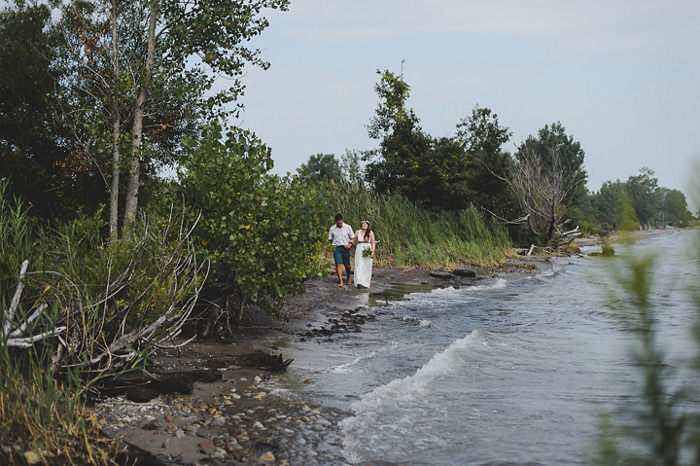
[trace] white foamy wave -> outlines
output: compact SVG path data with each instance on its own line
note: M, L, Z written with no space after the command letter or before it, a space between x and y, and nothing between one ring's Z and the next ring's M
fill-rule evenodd
M463 368L470 354L475 350L489 349L489 335L485 332L476 330L464 338L453 342L445 351L437 354L414 374L401 379L396 379L362 396L352 407L355 416L343 420L340 424L344 434L344 452L346 459L353 463L361 463L364 459L364 452L370 453L389 437L401 437L406 429L410 429L413 423L412 414L425 412L424 404L437 380ZM381 439L376 433L381 432Z
M362 361L376 357L377 353L375 350L365 355L362 355L356 358L351 362L331 367L321 372L346 372L349 367L356 365Z
M478 285L467 287L462 288L462 290L473 291L481 291L498 289L502 289L506 287L508 283L506 279L502 278L497 278L494 283L486 285Z
M358 364L363 361L375 358L379 354L389 350L394 350L400 346L399 342L393 341L388 345L376 351L372 351L368 353L356 357L353 361L335 366L329 367L318 372L321 373L329 373L333 372L340 373L348 372L349 368Z
M430 389L432 382L439 377L446 375L460 367L470 348L475 347L488 348L488 338L486 332L477 329L464 338L454 342L444 351L435 355L429 362L422 367L413 375L401 379L397 379L363 396L358 402L353 405L353 409L357 414L365 410L376 411L377 407L383 403L395 404L401 400L405 401L426 394Z
M423 319L419 317L405 315L400 319L405 322L416 323L421 327L424 328L430 328L434 326L433 322L427 319Z
M478 294L484 292L506 288L508 281L504 278L497 278L494 282L482 285L465 286L458 288L451 287L434 289L428 292L414 293L407 296L402 300L391 304L395 307L406 307L407 303L411 305L420 307L427 303L431 306L450 305L456 303L462 303L479 299Z

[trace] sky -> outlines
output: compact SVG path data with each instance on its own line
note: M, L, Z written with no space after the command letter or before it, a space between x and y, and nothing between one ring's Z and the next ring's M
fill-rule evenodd
M475 106L490 108L514 135L504 148L511 152L529 135L536 135L540 128L559 121L584 149L589 189L596 192L605 180L625 180L645 166L654 170L661 186L682 190L691 199L689 186L700 154L700 0L686 0L291 0L288 12L266 11L270 26L251 43L272 66L267 70L249 69L244 79L247 89L242 101L246 108L237 124L255 132L272 150L276 173L293 172L313 154L334 154L338 159L348 150L376 149L378 141L369 138L366 128L379 102L374 89L382 69L401 75L411 88L408 106L414 109L424 131L435 137L454 136L458 122L469 116Z

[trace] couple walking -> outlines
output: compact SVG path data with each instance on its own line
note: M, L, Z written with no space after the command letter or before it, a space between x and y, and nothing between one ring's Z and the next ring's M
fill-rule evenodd
M370 284L372 272L372 264L375 248L375 237L374 233L370 228L370 222L364 219L361 223L361 229L354 232L351 226L343 222L343 215L337 214L335 218L335 224L329 229L329 239L335 247L334 257L339 283L338 287L343 287L342 265L344 265L347 273L347 284L351 286L350 276L351 272L350 261L350 249L355 242L359 243L355 252L355 263L354 286L360 287L370 288Z

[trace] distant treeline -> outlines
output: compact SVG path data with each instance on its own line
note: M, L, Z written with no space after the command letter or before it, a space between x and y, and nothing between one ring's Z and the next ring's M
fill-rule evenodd
M459 122L454 136L435 138L424 132L414 111L406 105L410 88L403 78L385 70L375 88L380 102L368 127L370 137L378 141L377 149L361 152L348 150L339 160L332 154L314 154L297 171L306 180L344 180L364 186L381 194L399 194L430 211L461 211L473 207L487 216L510 226L511 237L517 242L563 243L575 233L604 234L611 231L666 226L686 227L692 216L688 210L685 196L681 191L660 187L652 169L644 168L624 182L608 180L597 193L586 188L588 176L584 166L584 150L560 122L547 125L521 143L512 155L503 149L513 133L499 124L497 115L487 108L475 107L470 115Z

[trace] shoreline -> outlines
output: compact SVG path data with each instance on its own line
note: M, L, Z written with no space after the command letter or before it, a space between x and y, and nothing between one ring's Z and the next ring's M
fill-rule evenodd
M476 277L439 278L431 276L428 269L374 268L371 290L337 286L337 276L330 272L323 280L308 281L306 294L290 297L283 310L289 321L283 324L258 311L248 314L235 343L219 343L211 341L194 341L180 351L163 350L154 359L154 364L164 372L187 372L197 369L210 371L215 381L193 383L191 393L162 394L146 402L129 401L123 396L106 399L96 405L97 417L104 433L113 438L119 438L141 453L138 464L188 465L193 464L348 464L338 455L342 448L342 437L338 423L351 414L326 407L311 400L298 400L280 396L276 387L281 373L241 364L240 357L255 351L268 351L285 354L280 341L330 340L337 335L360 332L364 323L375 318L371 308L387 301L401 300L406 294L453 286L468 286L492 282L503 276L524 276L533 273L550 260L545 256L511 258L497 268L469 267L477 272Z
M313 401L280 396L277 383L281 377L280 373L242 363L241 357L256 351L267 351L284 356L284 342L315 340L321 343L337 335L362 331L364 323L375 318L372 308L386 301L400 300L407 294L439 288L491 283L498 278L516 278L535 274L550 264L550 256L518 256L507 259L503 265L495 269L472 267L477 273L475 278L454 277L450 279L432 277L429 270L418 269L378 268L373 269L372 288L359 290L347 286L339 288L335 273L329 273L324 279L307 282L307 292L303 295L290 297L282 312L289 318L287 323L276 321L260 311L248 312L234 343L219 343L211 341L195 341L179 351L164 350L154 358L154 364L164 372L207 371L213 381L191 383L191 393L163 394L147 402L136 403L119 396L97 404L98 421L108 436L121 439L142 452L138 464L184 465L189 464L347 464L342 457L342 435L338 422L352 414L323 406ZM646 239L668 233L674 230L654 230L635 235L634 240ZM601 240L591 243L580 246L594 246Z

